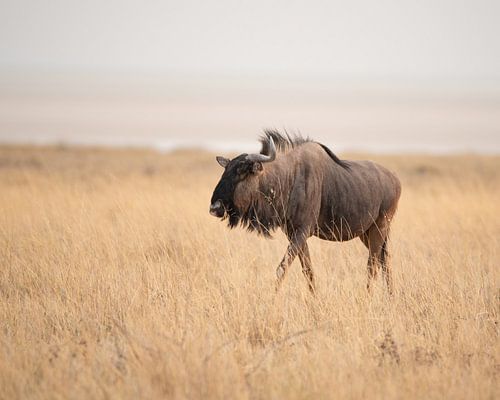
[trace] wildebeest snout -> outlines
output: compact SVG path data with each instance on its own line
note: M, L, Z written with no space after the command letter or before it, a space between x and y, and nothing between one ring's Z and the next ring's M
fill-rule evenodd
M224 214L224 208L222 203L220 200L216 200L215 202L210 205L210 214L217 217L222 217Z

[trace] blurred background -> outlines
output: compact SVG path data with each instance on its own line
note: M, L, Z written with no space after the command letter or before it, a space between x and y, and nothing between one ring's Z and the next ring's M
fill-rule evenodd
M257 151L256 138L264 128L284 129L323 141L336 151L405 152L461 152L500 153L500 1L427 1L231 1L75 1L3 0L0 4L0 143L130 146L146 146L163 150L192 147L221 151Z

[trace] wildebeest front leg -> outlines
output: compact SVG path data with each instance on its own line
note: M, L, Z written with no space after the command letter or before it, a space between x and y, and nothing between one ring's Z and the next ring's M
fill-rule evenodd
M298 252L297 247L291 243L290 243L284 256L281 262L276 271L277 279L276 290L278 290L284 278L286 272L288 268L295 258Z
M305 244L307 239L305 235L301 234L297 234L290 238L290 243L284 256L281 262L276 271L277 278L276 291L279 287L284 278L285 275L288 268L295 258L302 250Z
M302 267L302 271L307 280L309 289L314 295L315 291L315 286L313 270L308 247L307 243L304 243L302 250L298 253L301 263Z

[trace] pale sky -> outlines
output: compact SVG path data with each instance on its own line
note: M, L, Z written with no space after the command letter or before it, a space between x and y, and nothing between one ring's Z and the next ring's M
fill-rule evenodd
M0 0L0 71L114 71L138 73L246 74L283 75L313 77L417 80L487 81L500 82L500 1L471 0L377 1L366 0L350 1L142 1Z
M500 0L459 0L227 1L211 1L0 0L0 142L111 144L116 145L150 145L160 148L200 146L210 148L252 150L257 136L265 126L300 131L339 150L396 151L459 151L500 152Z

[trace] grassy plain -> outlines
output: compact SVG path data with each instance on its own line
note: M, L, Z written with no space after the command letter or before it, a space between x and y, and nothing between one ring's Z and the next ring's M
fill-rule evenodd
M231 230L208 214L209 198L221 172L212 154L190 150L164 154L143 150L131 150L13 147L0 147L0 398L54 399L61 398L324 399L470 398L488 399L500 398L500 156L351 156L377 160L398 173L404 190L389 242L395 278L395 296L391 301L380 277L371 296L366 293L366 251L359 240L339 244L310 239L310 247L319 290L315 299L309 295L297 261L292 265L279 294L274 293L275 270L287 246L281 232L270 241L239 229Z

